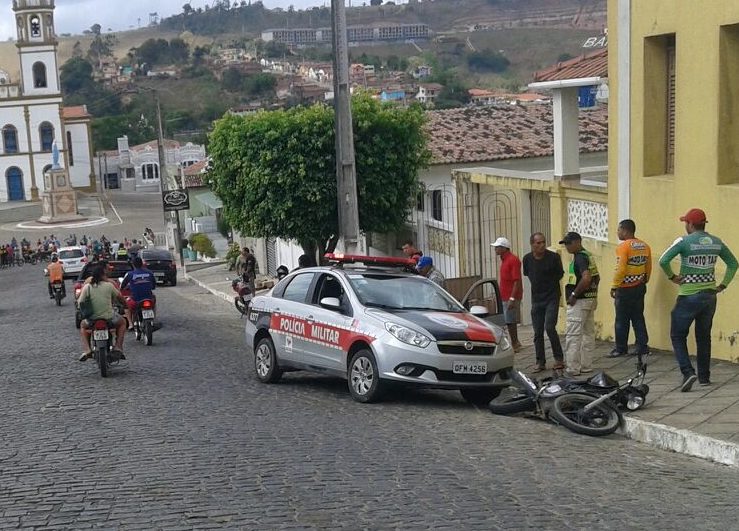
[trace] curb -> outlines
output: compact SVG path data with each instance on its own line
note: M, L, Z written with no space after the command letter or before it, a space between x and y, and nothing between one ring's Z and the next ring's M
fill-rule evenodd
M186 272L183 275L185 279L191 282L208 291L212 294L226 301L226 302L233 303L234 297L223 292L212 288L203 282L192 277Z
M620 432L626 437L639 442L645 443L658 448L696 457L739 468L739 444L721 440L687 430L629 417L624 417L625 422Z

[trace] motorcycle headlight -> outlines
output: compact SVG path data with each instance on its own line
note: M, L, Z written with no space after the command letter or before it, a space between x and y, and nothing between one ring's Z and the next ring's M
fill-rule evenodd
M387 322L385 325L386 330L397 339L402 342L416 347L425 348L431 343L431 339L423 334L398 324Z

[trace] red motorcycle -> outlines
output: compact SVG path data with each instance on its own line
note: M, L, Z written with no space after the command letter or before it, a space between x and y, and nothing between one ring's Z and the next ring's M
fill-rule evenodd
M146 345L151 346L153 342L154 321L155 311L155 301L151 299L145 299L137 303L132 311L133 324L136 340L144 339Z
M235 306L242 316L246 314L254 294L252 292L247 281L243 277L239 277L232 280L232 288L237 294L234 299Z

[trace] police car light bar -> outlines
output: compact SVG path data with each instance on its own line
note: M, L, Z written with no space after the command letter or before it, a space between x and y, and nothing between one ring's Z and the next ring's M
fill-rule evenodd
M373 265L389 267L395 267L416 268L416 262L412 259L407 258L387 257L356 255L349 255L341 253L327 253L323 256L328 262L341 264L360 263L367 265Z

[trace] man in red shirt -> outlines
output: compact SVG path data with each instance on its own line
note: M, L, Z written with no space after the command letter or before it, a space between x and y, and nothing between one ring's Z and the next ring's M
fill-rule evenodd
M523 291L521 267L521 260L510 251L511 245L508 239L500 236L492 245L497 256L501 258L499 281L501 296L503 301L504 317L515 353L523 348L518 339L517 330L517 325L520 321L520 308Z

